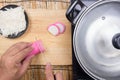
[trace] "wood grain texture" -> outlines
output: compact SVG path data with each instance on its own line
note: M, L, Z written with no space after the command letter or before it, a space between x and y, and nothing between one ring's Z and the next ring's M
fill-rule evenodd
M45 66L41 65L43 66L35 65L37 66L30 66L30 67L27 71L23 78L21 79L24 80L46 80L45 73ZM53 72L54 74L60 71L61 72L62 72L64 80L73 80L72 77L72 66L66 65L68 66L52 66L53 70Z
M25 7L25 9L28 15L29 19L29 25L27 31L26 30L25 34L18 38L14 39L8 39L1 36L0 37L0 55L2 55L9 47L15 43L23 41L28 42L32 42L36 40L37 39L42 41L46 50L45 53L41 54L37 56L33 59L32 65L44 65L47 63L45 62L50 62L54 65L71 65L72 63L72 58L71 41L71 26L69 22L66 18L65 15L66 9L62 9L58 10L54 9L43 9L37 8L37 6L31 8ZM54 36L50 34L47 30L47 27L51 24L56 22L61 22L65 24L66 25L66 29L65 33L58 36ZM31 2L32 5L35 5L35 1ZM3 5L4 4L0 4L1 8ZM51 2L50 4L52 4ZM24 8L24 5L23 6Z
M30 8L37 9L35 8L48 9L57 9L58 10L63 9L67 9L70 3L70 0L0 0L0 4L4 5L11 4L23 5L25 9L26 8Z

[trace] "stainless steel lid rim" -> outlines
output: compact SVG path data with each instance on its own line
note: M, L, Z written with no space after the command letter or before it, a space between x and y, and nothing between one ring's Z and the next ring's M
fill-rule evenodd
M79 64L86 73L91 77L96 80L104 80L104 79L100 77L95 75L88 70L81 62L82 62L80 58L79 60L79 57L77 55L75 50L74 50L76 58L77 58Z
M77 60L79 64L86 73L91 77L96 80L106 80L98 76L93 74L90 70L88 70L86 66L82 64L82 59L81 61L80 56L79 58L76 51L76 47L74 43L73 46L75 46L74 49L75 55ZM74 39L73 42L75 43Z
M114 1L120 2L120 1L117 0L110 0L108 1L106 0L106 1L98 1L98 2L96 2L97 3L86 9L86 11L84 11L84 13L83 12L76 24L76 23L75 32L74 32L73 43L74 45L73 46L74 46L75 55L79 63L85 72L88 73L89 75L95 79L97 78L97 79L102 79L99 76L97 76L92 73L88 70L88 68L87 69L85 65L83 65L82 60L78 57L78 53L76 52L77 50L76 50L76 45L75 45L76 43L75 39L76 39L77 33L76 34L78 27L81 27L79 25L81 23L82 19L84 19L85 15L87 14L87 12L89 12L91 10L91 8L93 8L104 3L103 3L112 2ZM95 78L95 77L97 77ZM96 5L97 4L97 5Z

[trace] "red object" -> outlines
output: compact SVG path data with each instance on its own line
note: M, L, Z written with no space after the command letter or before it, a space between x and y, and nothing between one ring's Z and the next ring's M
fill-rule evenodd
M60 34L60 28L54 24L50 24L52 25L49 25L47 29L52 35L57 36Z
M35 43L34 41L32 45L33 49L33 51L27 56L36 55L42 53L45 51L45 47L44 49L43 45L41 41L35 41Z
M66 28L64 24L60 22L57 22L53 25L55 25L60 29L60 33L63 34L65 32Z

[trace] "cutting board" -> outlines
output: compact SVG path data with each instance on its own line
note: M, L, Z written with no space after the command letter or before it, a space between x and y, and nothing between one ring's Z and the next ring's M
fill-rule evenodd
M65 15L67 8L65 9L58 9L54 8L46 9L37 8L37 5L35 8L35 6L31 8L25 7L23 4L22 6L24 7L29 19L29 25L27 31L20 37L15 39L11 39L5 38L1 36L0 37L0 56L12 45L18 42L33 42L37 40L42 40L43 44L45 48L45 52L36 56L32 61L32 65L44 65L48 62L51 62L53 66L54 65L71 65L72 63L72 54L71 37L71 26L69 22L66 18ZM66 26L66 30L64 34L60 34L59 36L54 36L50 34L47 30L47 27L51 24L56 22L61 22L65 24ZM4 4L0 4L1 8L3 5ZM16 4L15 2L14 4ZM5 3L4 5L6 5ZM19 5L21 5L20 3Z

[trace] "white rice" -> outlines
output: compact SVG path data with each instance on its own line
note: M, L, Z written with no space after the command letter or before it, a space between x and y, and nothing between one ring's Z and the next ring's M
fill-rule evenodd
M26 29L26 22L25 18L24 9L21 7L17 7L15 8L5 9L8 11L4 11L0 10L0 28L3 36L8 37L8 35L16 34L15 35L15 36L20 32Z

